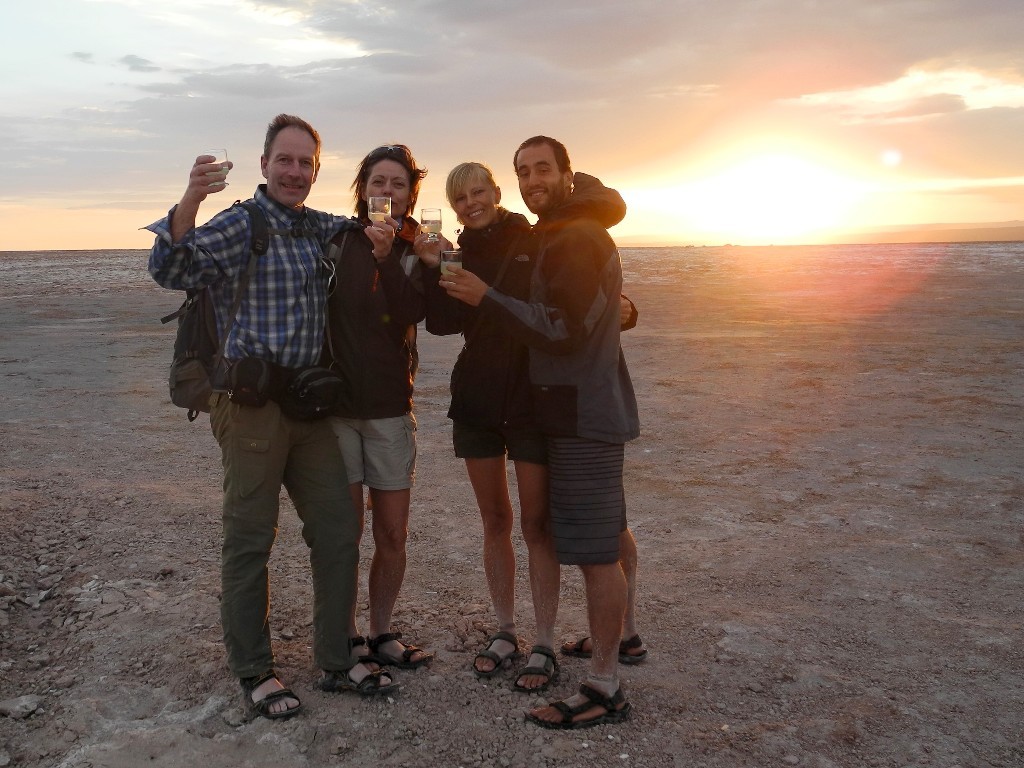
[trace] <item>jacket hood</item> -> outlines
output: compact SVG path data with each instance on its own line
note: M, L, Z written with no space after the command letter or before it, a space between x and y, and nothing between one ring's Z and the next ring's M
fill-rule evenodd
M550 219L581 218L590 218L595 220L605 228L609 228L621 222L626 213L626 205L620 194L615 190L607 187L597 178L584 173L576 172L573 178L573 190L568 200L550 215Z

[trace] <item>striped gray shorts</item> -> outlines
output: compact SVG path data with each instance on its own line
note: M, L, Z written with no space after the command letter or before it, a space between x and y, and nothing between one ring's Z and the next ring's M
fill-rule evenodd
M624 445L608 443L575 437L554 437L548 436L549 501L555 547L560 565L604 564L616 562L619 557L619 535L627 526L623 485Z

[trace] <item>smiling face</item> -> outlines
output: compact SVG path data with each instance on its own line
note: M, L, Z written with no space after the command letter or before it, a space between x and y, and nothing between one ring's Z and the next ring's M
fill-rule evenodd
M458 218L459 222L470 229L484 229L494 223L498 216L498 205L501 199L500 189L488 180L482 172L469 177L463 187L451 198L450 203Z
M531 212L540 215L554 210L568 198L572 185L572 173L568 171L560 172L552 147L547 144L538 144L520 148L516 158L516 171L523 200Z
M267 195L284 206L294 208L301 207L309 193L318 173L315 140L309 133L300 127L289 126L282 129L274 139L269 152L261 157L261 173L267 181Z
M376 196L391 197L391 216L396 219L411 213L407 210L409 205L411 190L409 175L404 166L395 160L385 159L377 162L369 170L363 199Z

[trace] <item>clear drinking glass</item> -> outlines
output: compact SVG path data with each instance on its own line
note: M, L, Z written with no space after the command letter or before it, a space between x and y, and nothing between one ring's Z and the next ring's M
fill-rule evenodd
M450 274L449 267L462 268L462 257L461 250L446 250L441 252L441 259L440 263L441 271L441 275L446 275Z
M207 175L210 180L209 186L227 186L226 178L230 168L227 164L228 160L226 149L207 149L203 151L202 155L212 156L214 159L209 163L220 165L222 170L218 171L208 172Z
M442 224L441 213L441 209L433 208L423 208L421 211L421 219L420 224L423 231L428 234L427 242L437 242L441 231Z
M375 223L383 223L388 216L390 216L391 210L391 197L372 196L368 198L368 217Z

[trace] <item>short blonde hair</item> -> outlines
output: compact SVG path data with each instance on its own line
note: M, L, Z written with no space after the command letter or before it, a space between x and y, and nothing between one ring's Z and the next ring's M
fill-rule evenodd
M446 195L449 206L454 207L454 201L458 194L474 183L482 182L488 184L494 189L498 188L490 168L480 162L465 162L458 165L450 171L446 181Z

